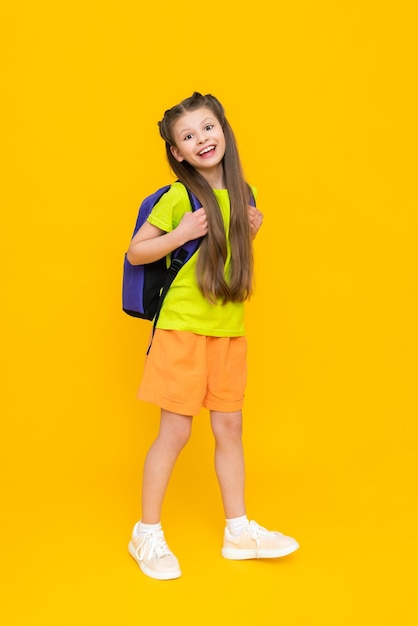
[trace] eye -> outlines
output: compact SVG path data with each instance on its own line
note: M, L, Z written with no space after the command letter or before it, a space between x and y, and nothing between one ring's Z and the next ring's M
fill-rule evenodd
M213 127L215 125L211 124L209 124L205 126L205 130L208 131L210 131Z
M192 136L191 134L187 134L184 138L185 141L189 140L193 137Z

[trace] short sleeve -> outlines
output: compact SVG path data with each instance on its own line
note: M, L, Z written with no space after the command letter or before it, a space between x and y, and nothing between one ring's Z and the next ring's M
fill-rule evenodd
M153 208L147 220L148 222L166 232L171 232L179 223L186 212L191 210L187 192L183 185L179 183L173 183L168 191L163 195L159 201Z

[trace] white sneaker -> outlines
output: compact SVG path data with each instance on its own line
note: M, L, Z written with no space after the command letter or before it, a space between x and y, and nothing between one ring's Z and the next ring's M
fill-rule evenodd
M247 527L237 536L232 535L225 527L222 557L233 560L240 560L260 558L276 558L286 556L292 553L298 549L299 545L296 540L279 532L273 531L269 531L259 525L254 521L250 521Z
M163 530L159 529L145 533L133 534L128 546L129 553L137 562L142 572L152 578L160 580L167 580L177 578L181 576L181 572L178 561L167 545L164 535Z

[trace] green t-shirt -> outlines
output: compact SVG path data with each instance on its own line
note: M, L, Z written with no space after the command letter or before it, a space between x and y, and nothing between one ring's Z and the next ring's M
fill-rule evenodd
M244 303L211 304L201 293L198 287L196 276L196 266L199 249L179 272L166 295L157 324L157 328L190 331L200 335L226 337L241 336L245 334L244 321ZM160 200L153 209L148 219L150 223L166 232L171 232L179 223L185 212L191 211L190 203L186 189L181 183L174 182L169 190ZM230 208L229 195L226 189L214 190L221 210L227 235L227 246L228 252L225 267L226 276L230 265L230 245L229 240Z

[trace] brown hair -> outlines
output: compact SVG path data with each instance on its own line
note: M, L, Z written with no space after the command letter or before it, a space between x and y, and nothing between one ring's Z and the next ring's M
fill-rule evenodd
M244 179L241 163L234 134L230 125L225 116L223 106L215 97L209 94L203 95L195 91L192 96L166 111L162 121L158 123L161 136L165 141L167 158L170 166L177 178L196 195L205 208L208 222L208 234L203 239L200 247L197 264L197 279L201 292L210 302L215 303L219 299L223 302L242 302L250 297L253 289L253 248L248 213L251 191ZM224 133L226 148L223 160L224 180L229 194L231 210L230 224L231 270L226 279L224 272L227 250L226 234L220 208L212 188L201 174L185 160L178 162L171 152L170 147L175 145L172 134L173 124L186 112L195 110L202 107L210 109L221 125Z

